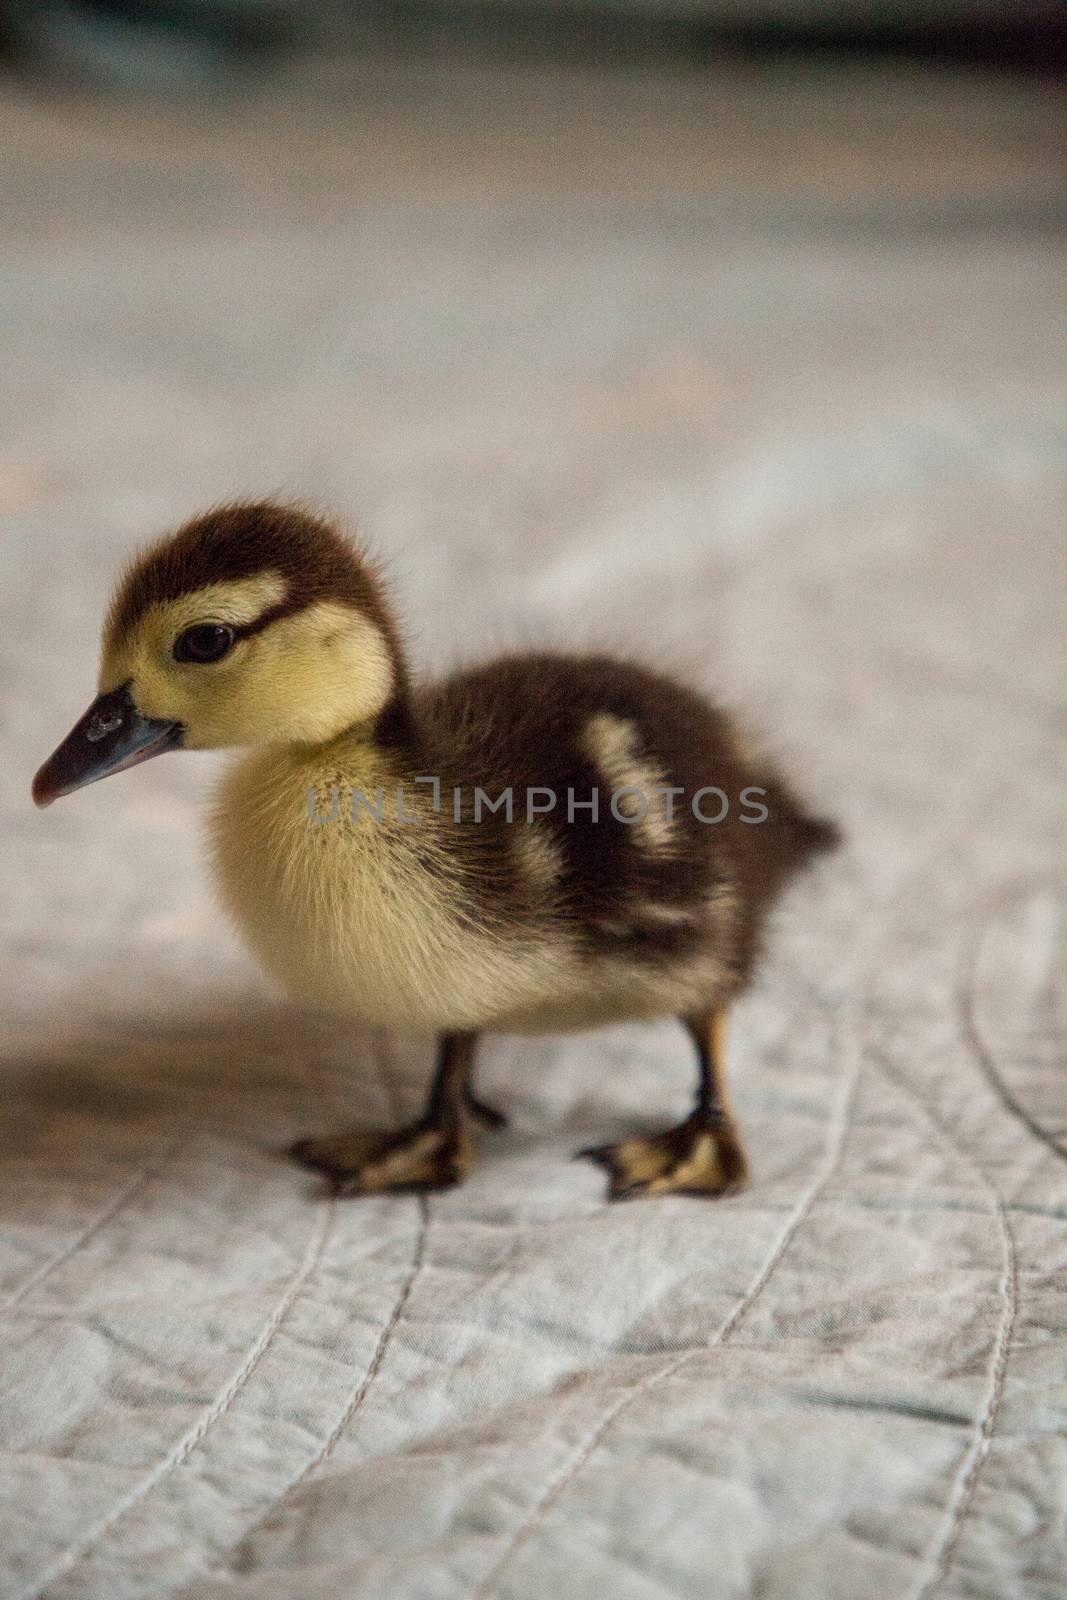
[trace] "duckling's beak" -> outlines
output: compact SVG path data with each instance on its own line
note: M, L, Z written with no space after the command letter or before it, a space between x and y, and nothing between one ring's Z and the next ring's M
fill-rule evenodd
M138 711L131 697L129 683L99 696L37 773L33 781L32 794L35 805L42 807L75 790L133 766L180 745L183 729L181 723L147 718Z

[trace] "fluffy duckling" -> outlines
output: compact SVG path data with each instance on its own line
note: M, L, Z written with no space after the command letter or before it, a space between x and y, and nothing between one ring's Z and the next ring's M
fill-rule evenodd
M808 815L773 769L751 754L729 719L695 692L642 667L606 657L535 654L503 658L425 686L413 682L383 584L365 556L324 519L269 501L214 510L143 552L122 579L105 622L98 697L34 779L38 805L170 749L242 748L216 796L210 833L220 898L262 964L302 999L376 1023L438 1034L437 1065L425 1113L415 1124L381 1136L358 1131L300 1141L292 1153L348 1193L435 1188L461 1181L473 1161L470 1114L494 1125L504 1119L474 1096L470 1076L479 1033L568 1029L669 1014L685 1022L700 1069L694 1109L680 1127L583 1152L608 1170L611 1197L679 1191L717 1196L744 1183L748 1168L723 1081L726 1008L752 975L767 909L794 871L837 837L832 825Z

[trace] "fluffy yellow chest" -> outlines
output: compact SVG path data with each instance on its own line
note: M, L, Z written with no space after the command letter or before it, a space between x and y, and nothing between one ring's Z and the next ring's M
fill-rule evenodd
M460 877L426 793L407 788L404 809L418 820L407 823L397 820L395 777L381 771L376 752L353 740L311 753L273 749L241 758L222 783L212 812L211 843L221 900L251 949L270 974L304 1000L378 1023L421 1030L478 1028L539 1001L560 980L559 955L521 941L507 942L479 930L465 914ZM373 801L379 786L384 794L380 817L366 805L351 806L353 790ZM309 793L317 795L317 817L310 814Z

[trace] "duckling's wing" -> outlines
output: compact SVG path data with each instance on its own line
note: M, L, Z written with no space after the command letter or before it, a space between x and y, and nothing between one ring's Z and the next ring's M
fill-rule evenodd
M703 696L669 678L608 656L516 655L457 673L427 692L419 714L445 776L445 790L465 795L466 851L502 905L526 906L532 880L543 889L536 901L579 928L588 947L646 948L651 959L680 958L708 935L709 907L731 903L738 963L747 968L763 909L780 886L811 852L831 842L833 826L811 819L770 764L753 757L731 718ZM493 799L512 794L512 823L508 825L503 809L474 816L475 790Z

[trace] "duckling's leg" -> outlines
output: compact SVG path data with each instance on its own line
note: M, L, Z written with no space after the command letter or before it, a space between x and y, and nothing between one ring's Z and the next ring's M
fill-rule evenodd
M617 1144L589 1148L579 1153L603 1165L610 1175L609 1197L615 1199L645 1194L688 1193L719 1195L744 1186L748 1176L747 1162L725 1092L723 1063L725 1034L725 1011L721 1009L683 1019L698 1049L700 1076L695 1106L689 1117L679 1126L661 1134L633 1138Z
M487 1103L474 1092L468 1075L463 1090L463 1102L469 1112L491 1130L497 1130L508 1126L508 1117L497 1108Z
M429 1190L456 1185L466 1177L474 1160L474 1145L462 1118L465 1107L497 1126L504 1118L475 1098L469 1082L477 1036L471 1032L441 1035L436 1069L426 1112L416 1123L391 1133L379 1134L356 1131L332 1137L301 1140L291 1148L291 1155L303 1165L322 1171L334 1180L338 1194L361 1194L392 1190Z

